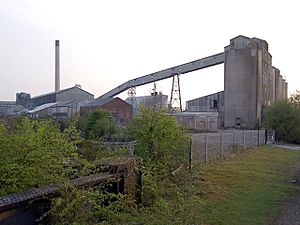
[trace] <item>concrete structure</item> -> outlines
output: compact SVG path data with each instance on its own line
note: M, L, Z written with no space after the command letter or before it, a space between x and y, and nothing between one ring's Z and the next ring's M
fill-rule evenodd
M186 111L189 112L211 112L218 113L218 127L224 127L224 91L222 91L214 94L190 100L186 102Z
M251 39L243 36L239 36L229 41L230 45L225 48L225 60L224 71L225 75L224 86L225 99L224 126L227 127L232 127L255 128L262 120L265 111L265 107L271 103L273 99L272 66L272 59L270 54L268 51L268 45L266 41L260 39L254 38Z
M60 89L60 61L59 44L59 40L56 40L55 43L55 92L59 91Z
M89 101L90 100L86 100L82 101L71 101L61 102L47 103L39 106L31 110L30 110L26 113L29 117L37 119L40 118L45 118L49 117L55 120L60 122L65 125L66 125L74 118L78 115L80 111L80 107L88 103Z
M267 106L278 100L287 99L288 85L280 74L280 70L272 66L272 57L268 50L268 43L264 40L256 38L250 38L242 36L238 36L230 40L230 45L224 48L225 53L224 66L224 92L221 92L200 98L188 101L186 110L192 112L196 111L209 112L219 112L219 127L232 128L255 128L260 125L263 121ZM221 106L218 104L221 98ZM214 108L212 104L219 107ZM225 97L219 97L223 95Z
M28 111L26 114L30 117L36 119L41 118L45 118L49 116L50 116L50 107L54 105L59 104L55 102L53 103L47 103L39 106L33 109Z
M79 101L92 100L94 99L94 95L82 89L79 85L75 85L75 86L58 91L49 93L31 98L30 101L34 107L36 107L47 103L60 102L60 103L70 101Z
M12 116L23 115L25 114L26 110L27 109L23 106L19 104L18 104L14 101L0 101L0 117Z
M139 108L142 104L144 107L151 108L166 110L168 109L168 96L166 95L164 95L160 92L156 95L143 96L127 97L125 101L133 106L133 114L135 115L139 114Z
M62 122L63 124L67 124L71 121L70 120L76 117L76 115L80 113L80 107L85 105L89 102L91 102L89 100L86 100L82 101L69 101L55 104L50 107L49 116L55 120Z
M31 97L30 94L23 92L19 93L17 93L16 96L16 104L21 105L25 107L31 109L29 108L33 108L31 101Z
M80 113L81 115L86 114L93 111L94 110L98 109L102 109L110 111L113 117L113 119L117 124L117 125L121 126L125 124L132 118L133 114L133 109L132 105L117 97L117 98L97 99L93 101L92 101L85 105L80 107Z
M272 66L272 57L268 50L268 43L264 40L257 38L250 38L240 35L230 40L230 44L224 48L224 52L184 64L133 79L128 81L99 97L99 99L103 99L114 96L128 89L138 86L191 72L197 70L224 63L224 120L221 110L220 112L221 120L224 121L218 124L224 124L225 128L239 127L244 128L255 128L262 123L267 106L277 100L283 99L287 97L287 82L283 80L279 70ZM200 107L205 107L206 103ZM188 108L192 109L191 104Z
M82 89L78 84L73 87L68 88L55 92L53 92L31 98L30 94L22 92L16 94L16 101L6 102L0 102L0 116L11 116L24 115L26 114L33 118L40 118L51 117L60 121L64 123L70 121L80 111L80 107L94 99L94 96L88 92Z
M216 112L185 112L181 113L172 113L171 115L176 117L181 126L182 126L189 130L198 131L217 131L218 129L218 113Z

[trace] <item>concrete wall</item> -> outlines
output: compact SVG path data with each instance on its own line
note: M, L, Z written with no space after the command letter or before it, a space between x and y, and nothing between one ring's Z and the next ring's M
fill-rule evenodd
M50 94L35 97L31 99L31 102L34 107L35 107L45 104L49 103L53 103L57 101L56 98L56 94L54 93L48 93Z
M148 108L152 108L159 109L167 110L168 108L168 95L164 95L161 93L156 94L158 95L141 96L129 97L125 99L126 102L133 106L133 114L136 115L140 114L139 109L140 106L142 105Z
M282 84L281 97L282 99L286 99L285 95L286 97L286 87L285 82L286 84L285 79L282 79Z
M236 127L238 121L242 127L253 128L255 125L257 120L256 115L256 97L258 62L258 49L254 47L255 48L235 49L231 49L225 52L225 59L224 70L225 74L224 83L225 90L224 125L225 128L232 127Z
M289 83L285 82L285 99L289 98L288 97L288 84Z
M230 46L225 47L225 58L224 69L225 77L224 81L225 101L224 124L225 128L235 127L248 128L255 128L258 124L262 122L266 107L271 104L274 98L274 68L272 71L272 57L268 51L268 45L266 41L256 38L249 39L251 38L240 36L230 41Z
M218 129L218 113L213 113L215 112L210 113L196 112L184 112L182 113L181 113L171 114L176 117L181 126L185 127L187 129L197 131L217 131Z
M56 92L54 92L46 94L31 98L30 102L31 100L32 105L36 107L44 104L57 102L76 101L93 100L94 96L91 94L76 86L73 87L69 88Z
M54 119L61 122L66 125L78 114L80 113L80 107L85 105L85 104L89 102L89 100L84 100L86 101L79 101L62 103L52 106L49 111L49 116L50 116Z
M225 55L224 66L224 109L214 109L210 108L210 101L216 99L216 94L211 95L187 101L186 111L215 111L219 112L219 117L224 116L224 128L234 128L234 127L253 129L262 124L265 117L267 107L276 101L287 98L287 83L283 80L279 70L272 66L272 57L268 50L268 43L264 40L257 38L250 38L240 35L230 40L230 44L224 48Z
M272 101L271 101L272 103L275 102L276 98L276 84L275 86L276 78L276 68L272 66L271 72L272 80Z
M224 126L224 91L202 97L190 100L186 102L186 111L189 112L218 112L218 128L220 128Z
M286 99L287 96L286 91L287 93L286 87L288 87L284 84L286 83L284 79L283 79L281 74L280 76L280 71L278 70L276 71L275 84L275 90L276 94L275 95L275 99L276 101Z
M0 117L12 116L16 115L20 115L21 111L25 110L25 107L21 105L16 104L16 102L12 101L0 101Z

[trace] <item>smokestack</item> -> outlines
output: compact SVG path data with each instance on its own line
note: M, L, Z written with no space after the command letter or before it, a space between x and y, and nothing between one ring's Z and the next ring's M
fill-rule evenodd
M59 91L60 89L60 62L59 45L59 40L55 40L55 91Z

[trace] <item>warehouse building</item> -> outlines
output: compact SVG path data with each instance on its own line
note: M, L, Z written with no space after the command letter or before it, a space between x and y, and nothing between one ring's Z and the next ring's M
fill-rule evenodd
M172 113L171 115L176 117L177 120L181 126L189 130L197 131L201 132L205 132L209 131L210 132L214 132L218 130L218 113L216 112L184 112L180 113Z
M153 95L139 96L129 97L125 99L126 102L133 106L133 115L138 115L140 106L144 106L144 107L153 109L157 110L159 109L164 110L168 110L168 95L161 94L163 93L161 92L160 92L156 94L158 95Z
M83 106L80 107L80 114L83 115L98 109L103 109L108 111L111 112L114 121L118 126L122 126L128 123L128 121L132 119L133 113L133 106L118 97L114 98L96 99Z
M75 86L57 91L41 95L32 98L31 99L30 94L24 93L17 93L16 98L17 105L18 104L24 104L25 107L29 105L32 107L36 107L44 104L57 102L78 101L93 100L95 96L86 91L82 89L79 85L75 85Z
M33 118L43 118L50 117L65 124L69 123L80 111L80 107L86 104L94 99L94 95L82 89L79 85L74 85L76 86L41 95L31 98L30 94L22 92L16 94L16 102L18 106L26 107L26 114Z

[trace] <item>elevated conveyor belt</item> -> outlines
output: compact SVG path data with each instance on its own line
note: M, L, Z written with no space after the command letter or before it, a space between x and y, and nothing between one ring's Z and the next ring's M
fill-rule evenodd
M210 56L194 61L173 67L140 77L130 80L122 84L103 95L98 98L99 99L103 99L113 97L127 90L132 87L135 87L147 84L153 82L165 79L172 77L177 74L183 74L209 67L223 63L224 63L225 54L221 53Z

